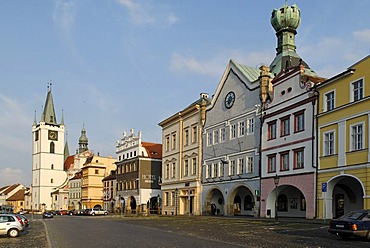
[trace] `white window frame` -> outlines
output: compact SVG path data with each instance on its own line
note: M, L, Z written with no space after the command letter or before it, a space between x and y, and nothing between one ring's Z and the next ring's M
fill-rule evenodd
M323 156L330 156L334 154L335 154L335 130L329 130L331 131L324 132L323 135ZM332 140L329 136L330 139L328 139L328 135L329 135L332 134Z
M227 128L223 127L221 128L220 129L220 143L222 143L226 141L226 129Z
M208 132L207 135L207 146L211 146L213 143L213 133L212 132Z
M351 142L350 143L351 151L356 151L364 149L365 139L365 124L364 122L361 122L357 123L350 125L350 138ZM355 134L353 129L357 127L361 127L361 132L357 132L359 131L357 129ZM358 137L359 136L361 137Z
M253 172L254 164L254 158L253 156L249 156L248 158L247 156L246 162L247 160L247 164L246 173L251 173Z
M219 142L219 130L217 129L213 131L213 142L214 144L218 144Z
M221 161L221 163L219 163L219 176L222 177L224 176L224 165Z
M238 137L241 137L245 135L246 130L245 126L245 122L244 120L239 122L238 123Z
M323 102L324 110L325 111L330 111L334 109L335 108L336 100L335 102L336 98L336 94L335 90L331 90L333 91L326 92L324 95L324 100L323 98L324 104ZM330 99L327 97L331 94L333 94L333 98L331 99ZM328 107L331 106L331 108Z
M230 164L229 169L229 176L235 175L235 160L230 160L229 163Z
M240 158L236 161L238 161L238 165L237 174L244 174L244 169L245 171L244 167L245 169L244 162L244 158Z
M350 83L351 102L354 102L360 100L364 98L365 86L365 81L364 77L360 78L359 78L355 80ZM355 99L355 84L359 82L361 82L361 84L362 84L360 88L361 90L361 97L360 97L357 99Z
M247 135L253 134L254 132L254 118L251 118L247 119Z
M218 163L213 163L212 165L213 169L213 173L212 176L213 178L218 177Z
M237 134L237 125L238 124L234 123L230 125L230 140L233 139L235 139Z

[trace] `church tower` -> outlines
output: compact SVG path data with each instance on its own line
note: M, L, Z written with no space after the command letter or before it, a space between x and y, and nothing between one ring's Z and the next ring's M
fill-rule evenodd
M79 139L79 148L78 153L83 153L83 152L88 150L88 139L86 135L86 131L84 125L83 126L83 127L81 131L81 135Z
M65 128L63 118L58 125L55 111L51 88L51 84L50 83L43 111L41 118L41 122L37 123L35 113L35 119L32 128L33 139L32 162L32 198L31 202L33 210L40 211L52 209L51 191L55 188L63 184L67 178L67 174L64 170L64 140Z

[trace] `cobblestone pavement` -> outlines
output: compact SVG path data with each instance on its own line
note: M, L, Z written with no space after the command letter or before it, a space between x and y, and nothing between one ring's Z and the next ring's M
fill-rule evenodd
M3 248L47 248L48 246L45 229L44 223L40 220L32 220L34 221L30 221L30 225L26 229L26 230L21 233L19 237L15 238L10 238L5 235L0 235L0 247Z
M348 241L343 241L334 235L330 235L327 231L327 224L320 221L298 220L280 220L276 222L273 220L245 218L197 216L187 217L183 216L169 217L162 216L140 217L123 217L110 215L106 217L80 217L83 218L101 218L105 221L123 221L129 224L150 228L157 229L168 232L174 232L207 240L216 240L228 244L232 244L238 247L285 247L289 248L312 247L338 247L345 248L354 247L358 248L363 247L370 247L370 242L357 239L352 239ZM6 236L0 236L0 248L19 248L23 247L36 248L48 248L45 225L42 219L36 219L30 222L30 226L18 238L9 238ZM68 216L59 216L55 218L68 218Z

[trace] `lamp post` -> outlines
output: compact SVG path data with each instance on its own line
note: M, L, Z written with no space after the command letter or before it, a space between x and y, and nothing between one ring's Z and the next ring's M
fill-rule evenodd
M160 196L158 193L157 198L157 204L158 212L158 216L160 213Z
M91 197L89 200L90 204L89 203L89 208L91 208Z
M280 180L279 176L276 174L274 178L275 189L276 193L275 204L275 220L278 221L278 195L277 188L279 184L279 180Z
M175 215L177 215L177 204L178 192L178 188L176 188L175 191Z

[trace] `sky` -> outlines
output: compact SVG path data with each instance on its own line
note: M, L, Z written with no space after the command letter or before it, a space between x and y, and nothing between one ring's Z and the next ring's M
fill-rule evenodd
M75 154L83 125L89 140L89 149L103 156L115 156L115 141L121 139L123 132L132 129L142 132L143 141L161 143L161 129L158 123L180 111L199 98L200 92L213 95L230 59L252 67L258 67L262 64L269 65L275 56L277 39L270 23L271 10L282 7L286 0L188 0L184 1L162 0L29 0L0 1L0 159L0 186L18 183L30 186L32 174L32 127L34 116L39 123L46 96L48 83L52 82L52 91L57 119L59 123L63 112L70 154ZM293 1L289 0L288 5L297 4L301 11L301 22L296 38L297 52L319 76L328 78L341 72L369 54L370 46L370 0L345 1L299 0Z

